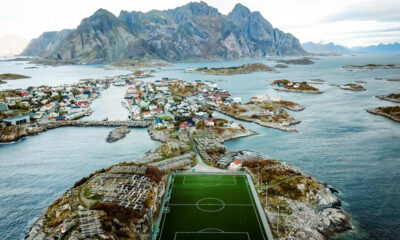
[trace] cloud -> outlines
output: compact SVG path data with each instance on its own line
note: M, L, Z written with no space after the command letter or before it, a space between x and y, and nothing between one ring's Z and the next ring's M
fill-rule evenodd
M330 22L340 21L357 20L364 20L362 21L372 20L380 22L400 22L400 1L396 0L368 0L366 1L359 1L355 3L348 5L341 11L337 13L330 15L325 18L325 21Z
M352 33L377 33L398 32L400 31L400 27L394 27L392 28L375 29L367 30L355 31Z

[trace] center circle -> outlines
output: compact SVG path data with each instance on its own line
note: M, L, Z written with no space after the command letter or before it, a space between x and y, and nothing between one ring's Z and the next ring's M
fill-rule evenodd
M199 210L212 213L213 212L217 212L223 210L225 206L225 203L221 200L217 198L204 198L197 201L196 206Z

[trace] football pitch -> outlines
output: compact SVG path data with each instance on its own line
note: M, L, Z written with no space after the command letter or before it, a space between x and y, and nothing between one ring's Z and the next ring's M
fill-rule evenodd
M254 199L249 181L246 175L204 174L178 174L172 176L170 182L170 189L166 190L166 200L164 206L159 229L158 240L223 240L227 239L232 240L266 240L268 239L264 225L256 204L256 199Z

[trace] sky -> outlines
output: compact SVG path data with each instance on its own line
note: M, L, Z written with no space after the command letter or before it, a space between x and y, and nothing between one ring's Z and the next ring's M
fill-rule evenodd
M312 41L325 43L332 42L349 47L373 45L380 43L387 43L400 42L400 0L271 0L203 0L208 4L216 8L223 14L228 14L233 8L235 4L240 2L252 11L258 11L275 27L285 32L290 32L302 42ZM76 28L82 19L91 15L99 8L107 9L118 16L121 10L146 12L155 9L162 10L174 8L186 4L189 0L86 0L1 0L0 15L0 47L5 47L13 42L23 42L27 43L30 39L38 37L43 31L56 31L68 28Z

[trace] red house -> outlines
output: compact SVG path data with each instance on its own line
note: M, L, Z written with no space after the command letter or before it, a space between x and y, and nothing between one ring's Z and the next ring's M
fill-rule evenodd
M187 122L182 122L184 123L181 123L179 128L181 131L186 130L188 129L189 125Z

